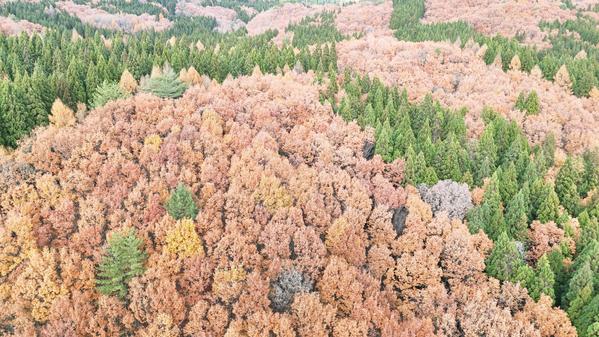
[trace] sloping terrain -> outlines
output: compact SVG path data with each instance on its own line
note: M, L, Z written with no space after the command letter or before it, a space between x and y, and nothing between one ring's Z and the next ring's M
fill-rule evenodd
M25 20L14 20L10 18L0 16L0 34L9 35L18 35L24 32L30 35L34 33L40 33L44 31L44 27L38 24L33 23Z
M172 23L168 19L164 18L159 19L149 14L136 15L124 13L118 14L112 14L100 9L91 7L87 5L83 5L77 4L71 1L60 1L55 3L57 8L79 18L83 22L98 28L102 28L114 30L119 30L131 33L152 29L156 31L161 31L170 27Z
M575 18L575 11L561 8L561 2L550 0L521 1L485 0L471 0L457 1L425 0L426 10L423 22L432 23L463 20L473 25L475 29L487 35L499 34L508 37L514 37L520 34L526 43L546 48L547 43L544 39L546 35L538 26L540 21L551 21L558 20L562 21Z
M242 21L237 18L237 14L234 10L227 8L216 6L202 6L200 1L178 1L176 9L176 13L180 15L191 16L202 16L215 18L217 22L217 30L220 32L229 32L237 30L245 25Z
M417 190L401 188L402 161L386 164L377 156L369 160L363 157L363 145L372 141L371 135L333 115L329 107L320 104L312 75L265 76L258 73L218 85L191 88L178 102L142 95L93 111L82 124L72 127L43 129L2 163L2 202L0 247L1 277L12 281L2 285L2 320L20 334L50 336L87 335L124 335L134 331L140 336L210 335L243 336L418 336L445 335L576 336L564 313L552 307L546 296L535 304L521 287L487 278L482 269L491 243L482 233L471 237L465 225L442 214L432 218L430 207L420 200ZM135 227L149 256L144 275L131 281L126 303L98 294L94 288L94 265L99 262L104 235ZM191 235L172 242L172 233L182 225L165 213L166 195L182 181L198 196L199 215L192 222L201 240L189 251ZM405 223L395 220L394 212L404 207Z
M491 107L505 116L515 120L521 125L532 143L540 143L549 133L553 133L561 146L569 152L578 152L598 146L599 142L595 136L599 131L599 102L594 99L576 97L555 83L518 71L503 72L500 68L494 65L487 66L478 53L479 49L476 45L463 49L451 44L427 42L417 43L398 41L392 37L368 36L362 39L344 41L337 44L340 67L351 69L380 78L385 83L406 88L412 99L421 99L428 93L445 104L454 108L467 107L469 111L468 123L470 132L474 135L482 132L482 122L480 114L485 106ZM541 106L539 115L526 116L515 109L515 103L519 93L534 90L538 93Z

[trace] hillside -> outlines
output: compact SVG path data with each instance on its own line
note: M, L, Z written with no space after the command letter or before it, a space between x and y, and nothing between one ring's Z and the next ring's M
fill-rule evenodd
M598 337L599 331L599 151L599 1L460 1L412 0L302 3L265 0L130 0L65 1L0 1L0 336L277 337L384 337L465 336Z

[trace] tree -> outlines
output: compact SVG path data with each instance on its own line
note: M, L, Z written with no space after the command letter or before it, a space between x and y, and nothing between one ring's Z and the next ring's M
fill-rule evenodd
M500 234L490 255L486 261L486 272L491 276L503 281L512 280L519 266L524 263L522 257L515 244L508 236L506 232Z
M187 88L187 85L181 81L176 73L169 66L165 66L165 68L161 74L157 73L153 76L143 81L140 86L141 91L153 94L162 98L177 98L181 96Z
M137 89L138 85L137 82L131 73L126 69L125 69L120 77L119 86L123 92L130 94L134 94Z
M181 182L174 191L172 191L170 196L167 202L165 207L167 211L174 219L179 220L186 218L194 220L198 213L198 209L193 199L191 192Z
M525 240L526 238L528 227L528 199L523 188L510 200L509 200L506 207L505 218L506 225L510 236L518 240Z
M49 120L54 126L59 127L64 127L73 126L76 121L74 113L69 107L65 106L58 97L54 102L51 109L51 114Z
M515 108L521 111L524 111L526 108L526 98L527 98L524 92L520 92L520 93L517 98L515 105Z
M518 185L516 168L514 163L510 163L505 167L499 169L499 189L503 202L506 203L511 200L518 191Z
M98 108L103 106L107 103L119 99L125 98L130 95L122 89L117 83L112 83L104 81L96 90L93 97L92 104L92 108Z
M96 280L97 288L102 294L109 295L115 295L123 300L127 294L129 281L135 277L143 274L144 270L144 263L146 259L146 254L142 249L142 240L138 238L133 229L127 229L120 232L115 232L108 240L108 246L107 251L99 265Z
M540 204L537 212L538 218L542 223L546 223L550 221L557 221L559 217L559 199L557 195L552 186L548 185L545 197Z
M550 265L549 260L545 254L537 262L534 280L528 288L530 294L532 298L538 301L542 293L553 299L555 299L554 287L555 283L555 277Z
M579 203L579 193L577 187L579 184L579 173L574 167L572 159L568 158L560 169L556 178L556 182L555 189L558 197L561 203L568 212L574 216L578 215Z
M526 101L526 107L527 115L537 115L540 111L540 105L538 96L536 92L537 91L532 90L529 94Z
M384 161L390 162L394 159L393 154L393 145L392 132L391 127L388 120L385 121L380 127L377 131L376 144L375 153L381 155Z
M179 258L185 258L193 256L197 254L203 257L204 251L200 238L196 231L194 223L191 219L183 219L178 222L176 226L168 232L165 239L166 243L166 250L172 254L177 254Z

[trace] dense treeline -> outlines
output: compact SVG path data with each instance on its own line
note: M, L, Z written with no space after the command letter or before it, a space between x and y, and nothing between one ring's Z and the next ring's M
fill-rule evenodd
M375 128L376 143L375 152L390 162L400 157L405 160L405 183L417 186L423 184L431 186L443 179L466 183L471 187L484 186L483 198L467 215L468 226L473 234L482 229L496 244L487 261L487 273L501 280L517 282L528 289L530 295L538 300L542 293L552 298L554 304L566 309L581 336L595 336L591 333L597 326L590 327L599 317L599 285L596 280L599 273L599 267L591 257L599 253L599 201L591 197L599 183L599 158L595 152L586 152L582 157L568 158L558 171L554 183L544 178L554 165L555 141L549 136L542 145L531 147L517 124L506 120L490 110L483 112L486 127L479 139L468 139L463 110L454 111L443 107L429 96L418 103L410 103L404 90L384 86L380 81L345 73L343 87L345 94L336 111L347 121L355 120L363 127ZM578 218L578 226L572 223L574 217ZM580 277L586 278L582 286Z
M286 29L289 32L293 32L293 36L292 45L296 47L304 47L309 45L318 44L335 41L336 42L340 41L345 38L343 34L340 33L335 25L335 12L324 12L317 15L305 18L297 24L291 25Z
M38 36L0 37L0 73L6 79L1 83L0 118L2 127L0 145L13 146L35 126L47 123L47 117L53 102L58 96L71 109L77 109L79 102L90 107L94 92L100 83L118 81L125 68L137 79L151 72L153 66L168 62L176 72L192 66L200 73L222 82L227 75L237 76L249 73L258 64L263 72L273 73L287 65L292 68L299 60L305 70L321 67L326 70L331 63L336 66L335 53L328 47L311 52L305 47L296 55L290 45L280 48L269 42L276 32L271 32L255 37L247 37L241 32L225 35L215 34L205 27L201 31L193 29L189 34L176 33L185 29L174 27L175 31L160 33L146 32L131 36L115 34L108 41L97 32L92 36L74 39L71 30L51 30L42 38ZM168 39L175 34L176 40Z
M441 41L448 40L455 41L459 39L463 44L471 39L482 45L488 46L483 59L488 64L494 63L498 56L504 70L510 69L512 59L517 55L520 60L522 70L530 72L535 65L539 66L545 78L552 81L561 65L566 64L572 83L571 89L576 96L588 96L590 90L598 85L599 73L599 60L593 51L591 57L585 58L575 58L576 53L585 48L571 38L567 39L553 39L554 45L547 50L538 51L534 48L521 44L516 38L506 38L501 36L487 37L477 32L469 25L462 21L434 24L421 24L420 20L424 14L425 9L423 0L394 0L394 9L391 21L391 28L395 30L396 37L403 40L416 41ZM587 25L578 24L578 28L587 39L593 39L597 31ZM563 28L570 27L572 23L566 23ZM576 48L570 47L572 43L578 44Z

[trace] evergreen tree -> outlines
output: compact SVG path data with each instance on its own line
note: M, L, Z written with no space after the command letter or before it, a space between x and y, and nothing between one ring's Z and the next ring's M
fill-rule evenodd
M527 115L537 115L540 111L540 105L538 96L536 92L537 91L532 90L529 94L526 101L526 107Z
M599 185L599 162L597 159L597 153L593 151L585 151L583 154L583 160L584 172L581 180L579 186L579 191L581 196L585 196L589 194L588 193Z
M526 108L526 95L523 93L525 92L520 92L520 93L517 98L515 105L515 108L521 111L524 111Z
M508 233L503 214L503 206L502 204L498 186L497 174L494 174L485 192L482 206L483 212L483 218L485 233L495 241L502 233Z
M534 280L528 288L530 296L537 301L540 297L541 294L545 294L553 299L555 299L554 287L555 283L555 277L550 265L549 260L546 255L543 255L537 262Z
M506 207L505 218L506 225L508 229L508 233L514 238L518 240L525 240L527 235L528 225L528 207L529 209L526 193L522 188L511 200L509 200Z
M377 132L375 153L380 155L385 162L390 162L394 159L393 154L393 145L392 132L391 127L388 120L385 120L384 123L377 128Z
M114 233L108 241L108 245L107 254L103 257L98 269L96 281L98 291L106 295L116 295L123 300L127 294L129 280L144 273L144 263L146 258L146 254L142 249L142 240L137 237L135 231L131 229L120 233Z
M498 236L493 249L486 261L486 272L491 276L503 281L512 280L518 269L523 263L522 257L515 244L508 236L507 233L503 232Z
M568 212L574 216L578 215L579 203L579 194L577 189L579 173L575 169L571 158L568 158L560 169L556 178L556 184L555 189L558 197L561 203Z
M401 117L401 121L399 125L394 132L394 157L400 157L404 155L409 145L416 143L415 138L411 126L409 114L403 114Z
M111 83L104 81L96 90L93 97L92 103L92 107L96 108L104 106L108 102L127 97L129 95L121 89L118 83L111 82Z
M538 218L542 223L546 223L550 221L557 221L559 217L559 199L552 186L548 186L547 191L544 195L545 197L541 202L538 209Z
M145 80L140 86L141 91L150 93L162 98L178 98L184 93L187 87L178 77L178 75L167 65L161 75Z
M512 161L508 166L502 169L499 169L499 188L502 200L506 203L511 200L518 191L518 185L516 167Z
M521 263L516 269L516 270L510 281L514 283L519 283L522 288L530 289L531 285L535 282L535 272L530 266L525 263Z
M548 255L548 259L553 273L555 278L554 288L555 300L555 305L561 305L561 301L567 286L567 280L568 274L566 269L564 265L564 256L559 249L553 249Z
M588 261L575 271L572 278L569 283L568 290L565 296L565 300L563 301L567 306L567 313L576 326L579 327L578 321L586 305L592 300L593 288L593 272Z
M180 183L175 190L172 191L170 196L167 202L165 207L170 216L177 220L180 220L186 218L191 219L195 219L198 213L198 209L193 199L191 192L184 185Z

